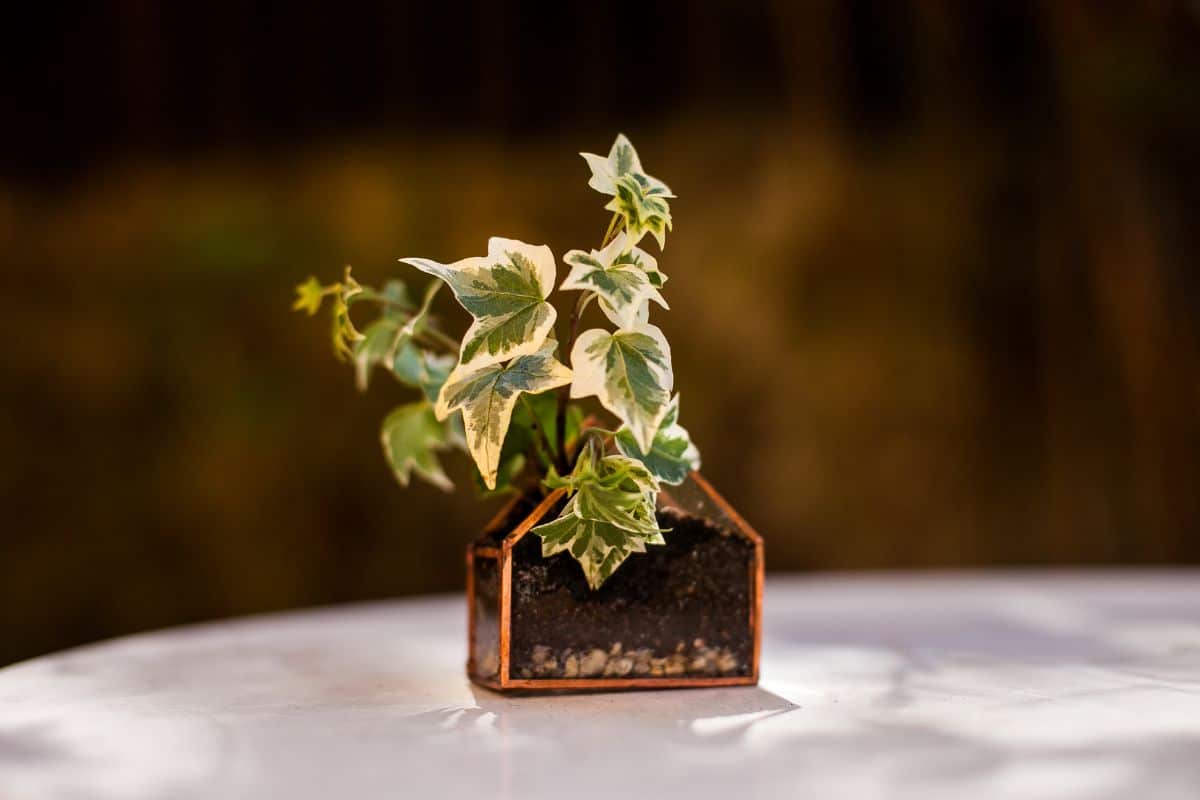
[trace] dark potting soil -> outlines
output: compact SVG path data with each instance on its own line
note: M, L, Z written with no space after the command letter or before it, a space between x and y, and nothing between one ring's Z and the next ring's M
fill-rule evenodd
M753 543L712 521L668 508L658 512L659 526L668 529L665 545L648 547L645 554L632 554L597 591L589 589L579 564L566 552L542 559L540 536L528 533L513 549L510 678L682 677L743 676L751 674L753 639L750 622ZM496 535L512 530L533 509L533 501L518 503ZM554 519L557 509L545 518Z

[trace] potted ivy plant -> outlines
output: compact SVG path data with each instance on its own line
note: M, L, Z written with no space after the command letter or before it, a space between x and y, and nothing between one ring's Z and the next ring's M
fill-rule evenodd
M562 338L556 331L558 312L548 300L559 278L550 247L499 237L489 239L485 255L444 263L420 257L399 260L433 277L417 302L403 281L392 279L379 288L359 285L347 267L341 281L326 285L311 277L297 288L296 309L314 314L330 300L334 354L353 363L358 387L364 391L377 368L420 395L388 413L380 430L384 455L402 487L415 475L447 492L454 488L441 464L442 454L458 449L470 454L482 493L511 493L512 498L468 549L468 674L477 683L500 690L628 688L749 684L757 682L761 630L762 540L698 473L701 457L681 421L668 341L650 320L651 308L667 309L665 272L642 245L648 233L662 251L672 224L669 186L645 172L631 142L619 134L607 156L581 153L590 169L589 186L609 198L610 223L597 249L572 249L561 258L567 269L558 290L576 293ZM461 340L450 336L431 313L432 302L444 286L473 319ZM375 312L367 325L352 320L365 307Z

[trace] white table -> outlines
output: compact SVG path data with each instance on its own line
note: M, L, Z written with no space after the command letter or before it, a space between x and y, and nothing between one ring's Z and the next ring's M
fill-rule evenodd
M374 798L554 798L867 798L1200 798L1200 572L1168 572L984 573L768 578L763 679L760 688L509 698L471 687L463 675L465 609L459 596L332 608L214 623L116 640L0 669L0 796L3 800L134 798L279 798L283 800Z

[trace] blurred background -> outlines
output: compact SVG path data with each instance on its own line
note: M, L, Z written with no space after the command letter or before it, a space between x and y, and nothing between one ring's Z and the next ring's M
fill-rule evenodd
M845 2L576 3L160 4L130 1L57 8L11 31L0 200L4 355L0 362L0 664L112 635L227 615L461 588L464 546L497 507L474 499L464 458L448 459L463 492L397 488L378 448L378 423L408 393L382 375L363 396L329 350L326 322L291 312L292 286L311 274L332 282L348 262L363 282L399 276L425 281L395 261L414 254L447 261L481 253L493 233L550 245L555 252L596 246L609 219L578 150L605 153L618 130L631 135L648 170L673 186L675 230L661 259L673 312L657 315L673 346L684 421L704 454L706 474L766 537L772 571L1016 565L1200 563L1200 8L1197 3ZM460 328L466 315L450 302L439 311Z

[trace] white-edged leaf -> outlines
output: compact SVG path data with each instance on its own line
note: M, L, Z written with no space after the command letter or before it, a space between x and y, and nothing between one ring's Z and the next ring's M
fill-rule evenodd
M580 563L589 587L595 590L632 554L645 552L646 544L665 544L660 530L647 535L638 535L604 521L583 518L578 515L577 497L573 497L556 520L531 529L542 538L542 554L544 559L566 550Z
M672 228L672 219L667 196L651 193L640 175L625 175L618 178L615 182L616 191L612 200L605 205L606 209L621 215L631 243L638 243L647 232L652 233L660 248L665 248L666 233Z
M443 491L452 491L454 487L440 465L435 452L450 446L445 425L437 419L429 403L423 401L397 407L390 412L382 424L381 437L384 453L398 482L404 487L408 486L412 472Z
M659 196L670 198L676 197L666 184L646 174L643 169L638 154L628 138L622 132L616 138L607 157L589 153L580 153L590 167L592 175L588 183L590 187L603 194L614 195L616 191L615 182L619 177L629 174L640 175L650 189Z
M692 442L686 429L678 424L679 398L677 394L671 402L648 451L643 451L635 440L630 430L624 427L617 432L616 443L622 453L642 463L660 481L673 485L681 484L691 471L699 469L701 464L699 451Z
M488 256L467 258L451 264L442 264L428 259L406 258L399 260L446 281L460 303L475 319L463 338L459 359L461 366L480 367L537 352L552 329L557 312L545 299L553 289L555 278L554 257L548 247L530 245L516 240L494 237L488 240Z
M570 498L557 520L532 529L543 538L543 557L566 551L580 562L590 587L597 589L630 554L645 552L647 544L665 544L655 511L659 482L641 462L623 455L599 456L599 449L590 444L580 455L572 472L553 483L567 488Z
M641 323L631 328L619 330L612 334L600 329L587 330L577 338L570 357L574 375L570 397L577 398L596 395L604 407L614 414L630 429L635 441L644 452L650 450L654 436L668 410L673 384L673 376L669 346L660 329L650 324Z
M589 153L581 153L592 173L589 183L589 187L615 198L604 207L621 215L630 238L629 245L637 244L646 232L652 233L662 248L665 244L665 233L672 227L668 199L676 197L665 183L645 173L635 149L625 135L619 133L607 157Z
M670 308L650 279L650 269L657 275L657 262L640 248L634 247L626 251L626 234L622 231L605 248L587 253L581 250L570 250L562 259L572 268L560 288L564 290L594 291L598 297L602 311L618 327L632 328L638 320L639 312L652 300L664 308Z
M554 358L553 353L556 343L551 340L538 352L516 358L506 365L491 364L481 367L470 367L460 364L448 377L440 392L435 410L438 419L442 420L461 409L468 449L488 489L496 488L497 472L504 440L510 423L514 407L522 393L536 394L570 383L572 371Z

